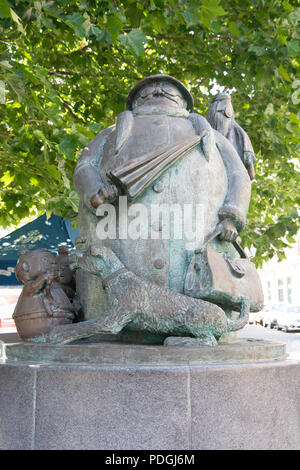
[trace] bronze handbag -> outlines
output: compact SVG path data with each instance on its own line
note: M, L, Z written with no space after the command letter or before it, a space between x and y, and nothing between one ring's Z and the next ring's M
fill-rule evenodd
M202 248L195 251L187 271L184 287L184 294L196 298L200 298L217 304L224 308L229 308L236 311L241 310L246 303L251 312L256 312L262 310L264 301L263 294L262 285L255 266L248 258L241 246L236 242L232 243L242 258L230 259L223 253L220 253L207 247L210 242L220 234L220 230L212 234L204 244Z

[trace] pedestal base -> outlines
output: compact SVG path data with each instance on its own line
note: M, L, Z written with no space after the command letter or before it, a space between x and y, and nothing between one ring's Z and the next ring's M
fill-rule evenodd
M210 348L210 357L203 351L208 348L198 348L198 358L192 348L172 347L173 351L168 351L169 347L159 346L161 360L157 362L158 353L151 352L153 347L126 345L83 345L56 346L19 344L3 346L3 351L9 359L2 358L0 365L0 449L89 449L122 450L143 449L151 450L224 449L300 449L300 363L284 359L284 346L277 343L250 341L243 354L241 343ZM266 343L269 357L264 359L262 352L262 343ZM22 349L27 361L19 360ZM37 346L42 357L37 361ZM278 360L274 360L274 353L277 349ZM49 348L53 348L50 361ZM108 363L108 350L112 354Z

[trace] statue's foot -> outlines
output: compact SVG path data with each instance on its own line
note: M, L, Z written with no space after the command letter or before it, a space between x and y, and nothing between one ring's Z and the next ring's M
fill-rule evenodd
M29 339L28 341L37 343L60 344L67 344L80 339L89 337L99 333L104 334L117 334L121 328L115 326L116 332L114 329L114 324L109 323L109 315L102 318L84 321L82 322L65 325L56 326L48 333L41 336Z
M36 337L31 338L26 341L28 342L37 343L60 344L66 344L73 341L73 340L77 339L76 334L76 324L72 324L68 325L62 325L54 327L49 333ZM73 330L75 325L75 331Z
M218 345L217 341L214 337L213 335L204 335L206 336L196 338L186 337L179 337L171 336L165 339L164 343L164 346L172 346L191 347L212 346L216 346Z

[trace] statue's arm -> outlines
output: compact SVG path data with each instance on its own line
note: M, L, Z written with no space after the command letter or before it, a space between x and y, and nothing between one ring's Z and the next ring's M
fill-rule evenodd
M250 178L252 181L255 177L255 153L250 139L248 135L244 129L235 121L233 128L235 135L235 139L239 148L238 152L248 172Z
M251 194L251 182L243 164L238 154L230 142L222 135L218 132L214 130L215 134L216 144L221 155L226 169L228 181L228 187L226 196L223 204L218 213L220 221L230 220L239 232L243 229L246 224L246 218L249 206Z
M74 174L74 182L76 190L80 198L91 211L95 210L91 203L91 199L98 194L99 190L105 187L107 184L102 181L99 170L99 166L103 151L103 148L107 138L115 128L115 126L111 126L105 129L94 138L83 151L77 163Z
M36 295L43 291L49 282L49 273L43 273L37 279L30 281L29 281L25 284L23 288L23 292L27 295Z
M214 140L212 137L211 139L213 130L208 121L202 116L196 113L190 113L188 118L191 122L197 135L201 137L200 144L201 149L207 161L209 161L209 157L211 150L212 145L214 145Z

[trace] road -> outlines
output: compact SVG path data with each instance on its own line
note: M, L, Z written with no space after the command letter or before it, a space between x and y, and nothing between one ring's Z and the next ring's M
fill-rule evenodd
M286 343L286 350L289 355L288 357L292 359L296 359L300 360L300 332L296 332L286 333L275 329L265 328L259 325L247 325L244 329L239 331L237 334L237 338L245 338L266 339ZM6 332L0 333L0 340L1 340L7 343L20 341L15 329L7 329Z
M289 355L288 357L292 359L296 359L300 360L300 332L292 332L288 333L280 331L275 329L265 328L259 325L247 325L244 329L239 331L237 335L238 338L247 338L264 339L271 340L279 342L286 343L286 350Z

